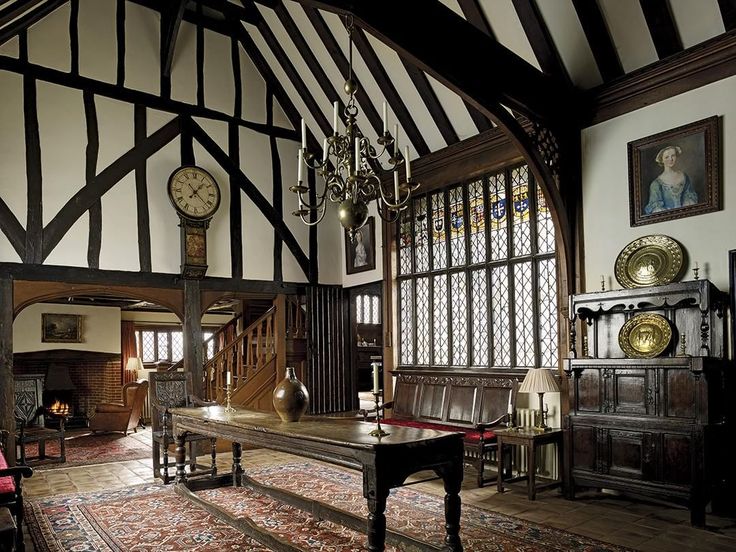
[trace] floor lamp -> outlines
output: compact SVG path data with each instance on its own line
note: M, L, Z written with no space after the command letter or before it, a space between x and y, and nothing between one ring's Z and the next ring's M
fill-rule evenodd
M529 369L518 391L522 393L537 393L539 397L539 412L536 424L535 429L539 431L547 431L550 429L546 424L544 418L544 412L543 395L547 392L559 392L559 387L555 378L550 370L546 368L534 368Z

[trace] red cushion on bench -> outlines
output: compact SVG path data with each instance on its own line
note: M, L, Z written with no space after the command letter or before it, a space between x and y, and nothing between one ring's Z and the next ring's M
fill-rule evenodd
M0 494L11 493L15 493L15 484L14 479L10 476L6 476L4 477L0 477ZM2 452L0 452L0 469L4 469L8 467L6 460Z
M465 428L449 425L422 421L390 418L381 421L386 424L424 429L430 429L444 431L460 432L465 433L464 440L469 442L478 443L480 440L481 432L475 429ZM491 430L487 430L483 432L483 438L487 441L495 439L495 434Z

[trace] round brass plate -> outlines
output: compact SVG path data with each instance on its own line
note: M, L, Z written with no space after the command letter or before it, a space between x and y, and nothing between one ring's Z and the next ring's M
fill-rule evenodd
M658 356L669 347L672 336L672 331L669 323L662 315L644 313L633 317L624 324L619 333L619 343L626 356L632 358L653 358Z
M650 235L635 240L628 244L619 254L615 263L615 275L618 282L622 287L627 289L667 284L673 282L679 275L683 265L683 252L681 246L673 239L663 235Z

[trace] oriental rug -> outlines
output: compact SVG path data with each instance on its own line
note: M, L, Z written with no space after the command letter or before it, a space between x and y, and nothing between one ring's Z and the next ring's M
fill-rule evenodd
M46 470L94 464L100 464L147 458L151 456L150 436L147 441L130 435L126 436L119 433L103 434L80 433L76 434L67 434L65 441L66 459L64 463L45 461L33 464L34 470ZM46 455L59 456L59 439L55 441L46 441ZM39 455L37 443L26 444L26 455L30 457Z
M77 494L33 500L26 502L26 518L37 551L50 552L95 550L120 552L130 550L202 551L237 550L258 552L270 550L174 493L173 486L147 484L110 491ZM342 552L365 550L365 535L331 522L316 519L306 512L284 504L250 489L229 487L215 490L201 491L200 495L236 515L247 515L256 524L300 550ZM537 551L622 552L626 549L567 532L464 504L461 523L461 536L465 550L476 552L505 551L533 552ZM361 515L367 515L360 473L314 463L292 463L248 469L249 475L261 483L278 486ZM408 488L393 490L387 504L387 526L434 545L441 545L444 537L444 499ZM400 550L388 545L386 550Z

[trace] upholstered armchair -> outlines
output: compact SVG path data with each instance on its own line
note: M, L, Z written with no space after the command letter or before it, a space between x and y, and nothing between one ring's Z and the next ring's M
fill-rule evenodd
M22 482L24 478L30 477L34 474L32 468L25 466L8 467L4 453L5 454L9 433L4 430L0 430L0 508L8 507L15 521L15 551L24 551L23 535L22 526L24 514L22 487ZM0 549L5 549L6 543L0 541ZM13 549L11 545L8 549Z
M122 390L122 403L102 403L97 405L96 410L90 421L90 429L94 432L123 432L125 436L130 431L136 431L140 420L145 399L148 392L148 382L142 380L125 384Z

